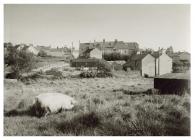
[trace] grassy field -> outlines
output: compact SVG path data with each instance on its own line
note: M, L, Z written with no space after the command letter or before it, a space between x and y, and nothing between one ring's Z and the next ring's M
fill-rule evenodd
M110 78L91 78L87 79L75 78L68 78L52 80L44 79L39 79L25 83L19 81L4 79L4 108L5 112L15 109L21 113L14 113L11 115L4 115L4 135L9 136L15 135L19 136L23 135L28 136L36 136L40 135L45 136L49 135L56 136L62 135L67 136L73 135L98 136L152 136L156 135L160 136L167 135L171 136L174 135L190 135L190 95L186 93L182 96L172 95L161 95L155 94L151 95L143 94L125 94L129 91L141 91L153 88L153 78L141 78L138 73L116 72L114 77ZM47 116L40 118L30 116L25 112L31 104L33 97L41 93L45 93L46 92L60 92L72 96L78 101L78 105L73 110Z

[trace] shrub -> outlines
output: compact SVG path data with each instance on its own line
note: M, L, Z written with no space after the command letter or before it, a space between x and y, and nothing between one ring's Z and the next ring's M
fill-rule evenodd
M93 132L94 129L101 124L101 119L97 113L93 112L88 112L90 113L86 113L80 114L74 117L73 119L64 121L64 122L57 123L57 125L55 122L56 129L64 133L70 132L73 133L73 134L78 136L79 135L83 135L83 134L88 132L91 131Z
M111 72L112 68L112 67L107 61L103 60L99 60L99 62L97 68L98 66L98 70L105 72Z
M22 73L26 72L30 72L34 67L35 61L36 63L35 58L33 54L24 50L18 51L20 50L17 50L16 46L10 46L7 48L7 52L5 56L4 55L5 63L9 66L11 66L12 78L20 79L18 78L20 78Z
M43 57L47 57L48 56L46 52L42 50L40 52L39 50L38 56Z
M48 75L53 75L53 79L59 79L63 78L63 76L62 72L57 70L58 69L52 68L51 70L47 70L45 73Z
M113 65L111 66L115 69L113 70L120 71L118 70L123 70L123 66L122 65L115 62L111 64Z
M81 78L91 78L100 77L98 78L112 77L113 76L111 72L101 71L97 72L91 71L83 71L85 72L81 72L80 75Z
M30 84L30 81L34 80L35 81L38 79L43 78L42 72L38 72L25 76L23 76L19 79L26 84Z
M81 73L80 72L80 77L83 78L93 78L97 76L97 73L96 73L92 71L85 71Z

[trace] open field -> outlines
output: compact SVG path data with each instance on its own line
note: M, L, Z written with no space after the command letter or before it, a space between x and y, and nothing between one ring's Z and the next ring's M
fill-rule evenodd
M4 108L5 112L15 109L21 113L14 113L4 117L4 135L8 136L13 135L37 135L50 135L54 136L63 135L89 135L87 136L102 135L125 135L123 136L132 135L140 136L157 135L190 135L190 95L186 93L184 96L170 95L159 95L155 94L151 95L141 94L137 94L133 95L127 94L127 91L141 91L153 88L153 78L143 78L137 73L129 72L115 72L114 77L110 78L68 78L52 80L44 79L38 79L34 81L31 81L26 84L19 81L5 79L4 84ZM64 112L57 114L53 114L46 117L39 118L31 116L25 113L32 101L33 97L43 92L60 92L72 96L78 101L78 105L73 110Z

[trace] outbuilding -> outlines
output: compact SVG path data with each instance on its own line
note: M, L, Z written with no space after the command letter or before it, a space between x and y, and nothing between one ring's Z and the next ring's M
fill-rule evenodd
M94 49L90 51L90 58L102 59L102 51L99 49L98 48L94 48Z
M135 54L137 55L133 55L129 61L125 64L124 63L124 68L125 66L127 70L128 67L131 68L131 70L140 70L141 75L147 77L154 77L155 75L155 58L150 54Z
M154 78L154 88L158 89L158 91L159 89L161 94L181 94L185 92L185 91L189 92L190 90L190 72L186 72L188 73L170 73L159 76Z
M156 57L156 65L155 63L156 67L156 71L155 69L156 73L155 75L162 75L167 73L171 73L172 71L172 64L173 66L172 58L167 55L166 53L162 53L162 54Z

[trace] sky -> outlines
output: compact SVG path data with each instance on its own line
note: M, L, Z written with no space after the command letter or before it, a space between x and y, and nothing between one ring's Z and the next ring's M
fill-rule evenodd
M53 4L49 5L33 4L27 5L4 5L4 42L21 43L31 43L35 45L50 45L53 47L71 46L73 41L73 46L78 49L80 40L81 43L86 42L102 41L104 39L107 41L112 41L116 39L121 41L130 42L137 42L140 48L151 48L156 50L160 47L165 48L172 46L175 51L190 51L190 5L151 5L147 4L139 5L130 4L120 5L88 5L81 4L73 5L64 4L58 5Z

